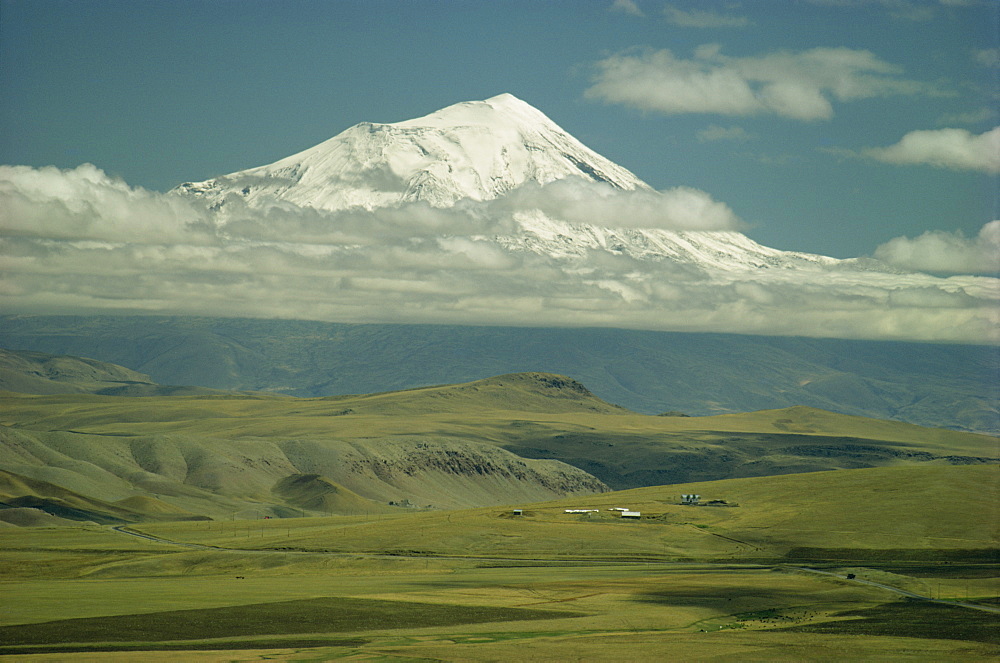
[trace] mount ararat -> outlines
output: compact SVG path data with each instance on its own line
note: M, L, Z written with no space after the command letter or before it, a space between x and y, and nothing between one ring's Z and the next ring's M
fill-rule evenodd
M71 170L0 165L0 225L4 226L5 281L0 286L0 306L7 313L39 315L149 314L368 323L623 329L975 344L1000 342L997 278L967 275L945 277L897 270L866 257L844 259L770 248L751 240L735 210L704 191L684 185L656 191L631 172L594 152L527 103L508 94L457 104L420 118L388 124L361 123L320 144L271 164L180 186L165 194L134 188L87 163Z
M486 209L511 212L507 232L474 239L494 241L508 251L526 251L557 259L586 260L594 250L641 260L669 261L704 271L851 265L858 268L858 262L766 248L733 229L739 224L732 211L703 192L683 186L659 193L628 170L589 149L538 110L508 93L485 100L459 103L424 117L392 124L361 123L316 146L267 165L200 182L183 183L174 191L203 200L223 214L240 201L258 209L287 204L331 212L361 208L367 211L422 202L436 208L455 208L477 217L485 211L467 203L505 200Z
M1000 294L996 279L972 276L938 277L898 270L868 257L841 259L765 247L739 231L744 225L730 207L701 190L683 186L657 191L634 174L589 149L538 110L508 93L485 100L459 103L421 118L390 124L361 123L316 146L268 165L177 187L174 192L209 204L225 237L321 243L324 257L352 265L380 239L405 238L384 261L409 268L401 283L368 273L365 280L338 281L338 286L365 284L376 298L409 289L435 301L433 318L402 303L392 306L394 321L575 326L584 325L679 331L701 331L979 343L998 340L997 300ZM310 210L309 221L287 222L287 214ZM384 322L366 317L354 308L351 321ZM426 269L433 262L434 278L412 272Z
M67 171L0 166L0 217L7 227L12 287L0 288L0 304L13 315L0 319L0 345L12 349L76 355L121 364L166 384L324 396L473 380L508 372L546 370L581 379L605 399L648 413L676 410L699 415L806 404L840 412L978 431L997 431L996 389L999 281L995 278L898 272L867 258L844 259L772 249L747 238L734 211L701 190L681 186L657 192L631 172L594 152L528 104L506 93L483 101L459 103L421 118L390 124L361 123L316 146L276 162L155 194L109 178L91 165Z

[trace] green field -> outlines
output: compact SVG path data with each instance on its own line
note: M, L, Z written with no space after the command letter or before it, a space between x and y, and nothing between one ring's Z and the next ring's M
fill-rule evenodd
M648 488L522 506L518 517L507 507L384 515L142 524L129 529L161 539L144 539L104 527L0 529L0 593L8 598L0 624L0 653L42 660L142 660L340 660L713 660L990 660L999 655L1000 614L954 605L968 600L988 607L1000 601L994 511L969 510L966 489L995 504L996 467L935 467L866 469ZM684 506L676 498L689 491L727 500L726 507ZM868 509L851 507L855 493L882 490L892 497ZM606 509L621 505L643 510L640 521L625 521ZM932 597L943 602L914 601L863 580ZM565 514L568 507L603 509L592 514ZM939 490L952 483L964 487L952 495Z
M551 374L523 373L467 383L380 394L313 399L258 395L166 396L129 398L81 394L34 396L0 392L0 496L7 506L44 511L54 517L103 523L316 515L393 513L397 504L444 509L541 501L605 491L723 479L877 467L989 466L1000 460L996 437L837 414L804 407L708 417L645 416L602 402L577 382Z
M322 399L251 395L129 397L0 394L0 656L14 660L130 661L373 660L381 661L994 660L1000 656L999 485L996 438L798 408L702 418L642 416L605 403L570 379L536 373L402 392ZM699 505L684 504L681 495L700 494ZM642 513L637 520L621 517L624 508Z

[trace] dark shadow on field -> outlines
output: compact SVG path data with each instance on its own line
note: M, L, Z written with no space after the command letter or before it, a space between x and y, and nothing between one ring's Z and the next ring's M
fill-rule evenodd
M649 486L822 471L889 466L898 463L936 462L957 465L995 463L994 457L944 456L916 450L906 443L839 435L741 432L700 430L635 434L604 431L567 431L542 428L519 427L510 431L502 448L525 458L555 458L588 472L616 491Z
M582 616L572 612L484 606L453 605L336 597L321 598L231 606L218 608L168 611L154 613L71 619L0 627L0 649L14 645L111 642L149 642L312 633L357 632L377 629L414 628L488 622L546 619Z
M955 606L926 602L908 600L908 601L889 603L870 608L840 612L834 616L850 618L802 625L781 629L785 631L839 635L885 636L972 641L1000 645L1000 618L997 614Z
M994 548L959 549L898 549L797 547L786 552L786 558L793 561L826 562L836 561L838 562L925 563L925 572L935 565L960 564L981 564L992 565L995 569L1000 562L1000 549Z
M725 614L729 614L758 609L762 606L788 606L815 603L815 592L783 589L769 589L756 585L751 586L734 586L713 588L699 586L695 587L689 586L668 587L637 595L635 601L677 607L697 607L715 609Z
M1000 574L1000 568L992 564L975 565L971 564L957 564L953 565L946 562L941 564L930 565L910 564L871 564L872 568L877 568L882 571L918 578L962 579L995 578Z
M214 640L210 642L128 643L113 644L35 645L0 647L0 656L12 655L37 654L124 652L185 651L272 650L298 648L339 647L357 647L368 644L370 640L359 638L299 638L272 639Z

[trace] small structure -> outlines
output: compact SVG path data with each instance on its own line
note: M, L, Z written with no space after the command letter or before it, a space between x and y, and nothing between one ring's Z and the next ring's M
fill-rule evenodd
M629 511L629 509L627 508L617 507L613 507L608 510L610 511L615 511L622 512Z
M513 511L513 515L515 516L519 516L523 515L523 509L514 509Z
M564 513L571 514L576 514L585 513L598 512L598 509L565 509Z
M699 504L701 495L696 494L681 494L682 504L696 505Z
M623 519L634 519L638 520L641 516L641 512L637 511L624 510L620 512Z

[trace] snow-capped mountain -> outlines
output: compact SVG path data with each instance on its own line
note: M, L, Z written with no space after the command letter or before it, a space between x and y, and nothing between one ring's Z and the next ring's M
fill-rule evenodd
M371 210L420 201L442 209L463 201L488 201L504 197L523 187L538 187L560 180L576 178L600 190L657 194L651 187L629 171L589 149L538 110L508 93L485 100L458 103L418 119L388 124L361 123L316 146L271 164L204 181L181 184L175 191L205 201L212 209L221 210L236 196L253 208L285 203L328 211L356 208ZM489 238L509 251L535 253L559 259L583 259L594 250L644 260L669 260L707 271L828 266L844 262L823 256L782 251L765 247L736 231L693 231L643 227L623 227L619 219L581 224L529 206L510 213L517 231Z
M543 184L575 175L626 190L649 187L632 173L590 150L535 108L507 93L489 99L456 104L421 118L390 124L361 123L318 145L274 163L202 182L181 184L179 190L220 206L230 193L238 193L251 205L274 198L325 211L357 206L370 209L406 202L424 201L438 207L449 206L461 199L484 200L496 198L526 183Z

